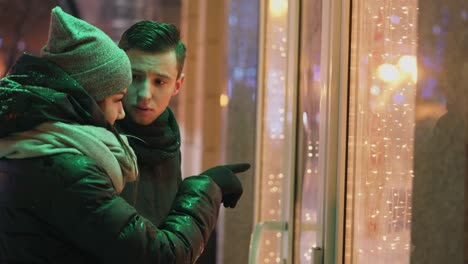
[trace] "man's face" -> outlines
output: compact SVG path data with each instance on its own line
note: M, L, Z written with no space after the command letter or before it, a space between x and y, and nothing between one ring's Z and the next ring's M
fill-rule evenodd
M131 63L133 80L126 95L123 100L125 109L135 123L142 125L149 125L158 118L168 105L172 96L178 94L184 79L183 75L177 79L178 72L175 51L170 51L162 53L155 53L147 52L135 49L131 49L126 52Z

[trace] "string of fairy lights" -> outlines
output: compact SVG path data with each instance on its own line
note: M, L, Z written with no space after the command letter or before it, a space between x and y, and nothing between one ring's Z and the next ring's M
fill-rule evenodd
M265 81L265 92L264 119L265 129L262 136L264 173L261 178L262 182L261 217L262 221L284 221L288 219L286 214L287 212L285 196L287 194L285 189L289 180L285 177L284 170L283 154L286 150L287 139L289 138L286 121L286 116L288 112L286 100L287 95L286 86L287 58L287 0L273 0L268 2L268 18L267 26L265 58L268 60L265 64L265 72L266 76ZM284 253L282 249L282 241L285 237L281 230L273 230L263 232L263 236L261 240L259 258L260 263L280 263L284 257Z
M409 263L411 213L411 201L413 170L413 156L415 113L415 103L417 72L416 61L416 38L417 0L382 0L369 2L362 0L367 5L357 15L362 18L357 28L359 32L358 62L357 87L350 87L357 90L358 104L358 113L356 123L363 125L356 131L357 145L363 146L355 150L359 161L354 164L357 168L355 177L354 222L353 254L352 263Z
M357 140L361 147L355 150L359 161L357 165L359 174L355 176L354 219L353 258L353 263L406 263L409 258L409 232L411 224L411 184L413 175L414 113L415 84L417 79L416 60L416 34L417 0L391 0L363 1L363 8L356 15L361 17L358 27L358 51L357 87L350 87L358 92L358 114L356 122L363 125L358 128ZM271 0L268 7L266 48L265 53L266 65L264 118L265 130L262 138L264 173L261 179L262 183L261 217L262 221L285 221L285 216L285 179L282 155L286 149L286 140L289 135L285 121L288 112L286 99L287 95L285 77L287 70L287 0ZM263 233L260 246L259 263L281 263L283 255L282 242L284 235L279 229ZM315 163L318 159L319 142L315 140L306 140L305 157L305 175L318 175ZM316 215L310 211L304 211L300 221L305 223L316 221ZM311 260L310 243L303 245L310 250L302 250L301 263ZM316 117L307 117L306 111L303 117L305 125Z
M288 197L285 188L292 179L284 175L285 166L282 154L287 152L288 144L292 144L288 140L293 132L289 131L286 122L286 115L291 112L287 101L288 91L286 85L287 61L287 39L288 33L287 0L271 0L268 4L268 16L266 40L266 58L265 101L264 111L265 115L264 123L266 128L264 132L262 142L264 155L263 160L265 172L262 176L262 195L261 208L266 208L261 211L262 221L288 221L286 204ZM284 250L283 246L287 245L284 234L280 230L264 231L259 257L260 263L282 263L287 254L293 254L292 249ZM317 165L319 149L319 143L315 134L311 139L305 140L306 148L304 153L305 167L304 178L310 179L319 175ZM316 231L311 232L303 232L300 238L299 247L301 262L311 262L311 250L316 241ZM306 226L317 221L317 213L313 209L304 206L301 211L301 225ZM310 122L318 123L318 113L311 111L303 111L303 126L307 129ZM319 70L316 66L314 70L314 81L319 82ZM317 131L306 131L306 134L318 133L318 128ZM308 198L317 194L304 194ZM320 95L319 91L316 96Z

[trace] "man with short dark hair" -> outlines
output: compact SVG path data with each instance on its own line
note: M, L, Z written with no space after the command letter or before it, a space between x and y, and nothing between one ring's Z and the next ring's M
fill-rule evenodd
M140 173L139 181L134 184L128 184L121 195L126 199L134 204L138 211L158 226L169 211L181 181L181 171L180 132L175 116L168 106L171 98L179 92L184 80L182 70L185 58L185 45L181 42L179 31L173 24L159 23L152 21L142 21L135 24L125 31L119 43L119 47L125 51L131 62L133 80L123 101L127 117L117 124L124 133L131 135L131 145L137 154Z
M131 62L133 80L123 101L127 117L119 123L120 128L124 134L132 135L129 140L137 155L140 174L139 180L133 184L127 184L122 194L125 199L134 205L141 214L151 220L156 226L160 225L170 210L181 181L181 166L180 137L179 128L175 116L168 106L172 97L178 94L184 81L183 69L186 49L180 38L179 30L172 24L149 21L141 21L130 27L122 36L119 45L127 54ZM234 196L224 200L224 207L234 207L239 197ZM208 253L215 252L210 249L198 260L205 262L205 258L209 258Z

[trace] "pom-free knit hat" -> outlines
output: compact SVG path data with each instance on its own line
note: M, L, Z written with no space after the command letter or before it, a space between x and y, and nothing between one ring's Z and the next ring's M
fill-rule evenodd
M81 84L84 88L96 101L100 101L110 95L118 93L129 86L132 80L131 67L129 60L125 52L118 47L110 37L96 27L80 19L74 17L66 13L59 7L52 8L48 42L42 49L42 57L55 63Z

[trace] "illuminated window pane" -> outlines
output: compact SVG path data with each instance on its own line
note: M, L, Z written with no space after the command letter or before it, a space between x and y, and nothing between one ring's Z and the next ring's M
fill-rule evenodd
M288 13L288 0L273 0L265 3L264 34L264 48L262 60L263 69L263 85L259 89L263 90L261 114L262 133L259 142L261 146L261 154L259 182L259 200L258 223L273 223L273 225L289 221L289 214L290 192L289 187L293 177L290 172L295 163L291 159L291 146L294 146L291 119L293 108L290 100L292 91L295 87L288 86L288 38L289 34ZM277 230L263 233L259 245L257 263L279 263L288 256L287 244L288 238L286 231Z
M352 20L350 111L347 211L346 227L345 254L346 263L409 263L412 192L414 141L416 81L417 77L416 56L416 44L417 0L382 0L376 1L360 0L353 3Z

